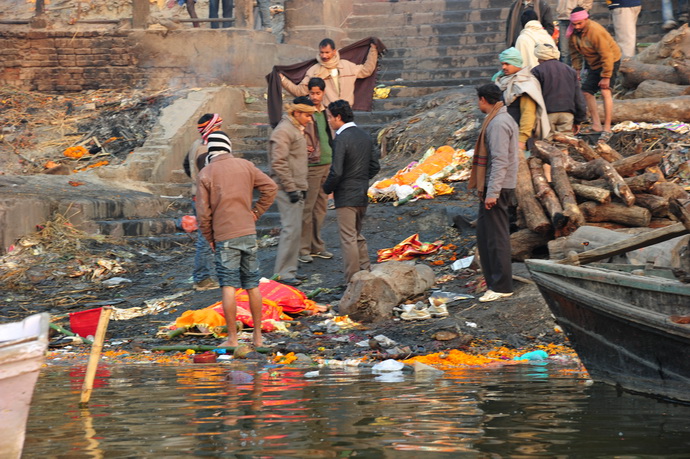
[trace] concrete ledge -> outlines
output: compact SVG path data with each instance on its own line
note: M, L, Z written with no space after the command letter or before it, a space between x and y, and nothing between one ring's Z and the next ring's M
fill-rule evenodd
M88 222L94 219L122 218L125 216L156 217L166 209L166 201L151 194L129 189L115 188L97 179L80 176L78 180L85 184L77 187L72 186L67 182L75 180L75 176L60 176L38 175L21 177L0 176L0 251L4 252L20 238L35 231L37 226L51 219L55 213L60 213L78 228L88 230Z

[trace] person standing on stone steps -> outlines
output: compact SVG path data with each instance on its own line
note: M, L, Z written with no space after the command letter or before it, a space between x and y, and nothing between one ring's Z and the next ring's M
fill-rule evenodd
M568 28L570 24L570 14L573 9L578 6L582 7L588 11L592 9L593 0L558 0L556 8L556 17L558 21L559 31L559 37L558 44L560 52L560 60L567 65L571 65L568 41L566 34Z
M550 36L554 35L555 28L552 10L546 0L515 0L510 7L508 16L506 22L506 47L513 47L522 28L520 21L522 15L525 11L530 9L534 10L537 15L539 20L544 28Z
M209 0L209 18L219 18L219 10L222 4L222 17L228 19L233 17L233 0ZM222 28L230 28L233 22L227 21L221 23L217 22L211 22L211 28L216 29L220 28L222 24Z
M205 160L206 165L199 173L197 183L198 196L197 207L200 230L214 252L216 268L222 292L222 304L228 330L227 340L220 346L237 346L236 311L236 288L243 288L247 291L254 328L252 340L254 346L261 346L262 299L259 287L260 275L257 254L256 221L273 203L277 190L277 184L250 161L232 156L230 139L223 131L214 131L208 137L208 154ZM259 191L260 195L257 201L253 203L253 190Z
M519 131L517 123L508 112L502 100L503 94L502 90L494 84L488 84L477 88L478 108L487 115L482 125L475 147L472 167L468 188L477 190L479 205L476 233L480 262L488 290L479 298L479 302L490 302L513 295L510 237L509 232L509 208L514 201L515 188L517 184L518 158L519 151L518 142Z
M298 258L300 263L310 263L315 258L331 259L334 255L327 251L321 235L321 230L327 211L328 195L323 191L322 187L328 176L332 159L332 134L327 120L325 107L322 102L325 88L325 83L323 79L316 77L308 81L309 97L314 104L316 111L312 116L313 120L306 128L311 134L307 136L308 148L308 188L303 209L300 254ZM309 145L311 139L312 145Z
M368 195L369 181L380 171L379 152L375 149L371 136L354 124L354 116L350 105L345 99L329 103L327 116L330 127L335 133L332 162L328 177L323 186L325 193L333 193L337 216L344 267L345 280L348 284L356 272L370 269L370 260L366 241L361 231L368 203Z
M198 173L204 166L204 160L207 155L207 139L210 134L220 130L223 120L218 114L206 113L198 120L197 128L201 136L193 142L184 160L183 165L185 172L193 181L191 190L193 211L196 216L196 198L197 188L196 184ZM194 261L193 276L193 289L199 291L215 289L220 285L211 277L212 255L211 248L198 228L195 246L196 250Z
M628 57L632 57L636 54L637 42L636 43L637 36L636 32L637 20L641 10L641 0L606 0L606 2L611 14L611 20L613 27L615 40L619 47L623 58Z
M273 131L269 139L268 157L271 178L278 184L279 190L276 198L281 220L281 229L274 270L277 281L294 286L299 285L308 277L298 273L298 261L301 239L304 202L308 187L308 159L307 142L305 132L306 126L312 122L312 114L317 110L307 96L297 97L291 104L286 104L283 118Z

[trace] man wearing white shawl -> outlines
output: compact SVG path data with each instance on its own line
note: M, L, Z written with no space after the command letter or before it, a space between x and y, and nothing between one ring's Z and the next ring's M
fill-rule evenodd
M519 50L523 59L523 68L532 69L539 64L534 52L536 46L540 44L548 44L556 48L556 44L552 37L547 32L537 18L536 12L530 9L525 11L521 16L521 20L523 27L515 43L515 48Z
M498 87L503 91L503 97L509 113L519 125L519 146L523 151L527 149L527 143L529 139L539 140L547 138L550 132L550 125L539 82L532 74L529 68L523 68L522 56L516 48L512 47L500 53L499 58L503 69L494 75L493 80Z

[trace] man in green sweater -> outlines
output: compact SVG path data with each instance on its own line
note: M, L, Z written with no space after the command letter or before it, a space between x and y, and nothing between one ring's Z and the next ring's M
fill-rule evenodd
M334 255L325 249L325 244L321 236L321 230L327 211L327 205L328 195L323 191L322 187L329 173L332 156L332 135L327 121L323 104L323 98L325 90L325 81L317 76L308 80L309 97L316 108L316 112L312 115L313 123L306 128L313 127L313 135L307 135L308 145L308 187L302 217L302 229L300 251L298 260L302 263L312 262L314 257L329 259Z

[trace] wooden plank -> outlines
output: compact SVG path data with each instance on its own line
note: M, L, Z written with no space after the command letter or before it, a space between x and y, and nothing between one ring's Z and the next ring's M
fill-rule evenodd
M605 259L623 253L665 241L690 233L690 231L681 223L675 223L675 224L662 228L643 233L621 241L581 253L575 256L564 259L558 261L559 264L584 264Z
M690 200L686 200L682 201L675 199L671 199L669 205L670 203L670 211L685 227L690 232Z

